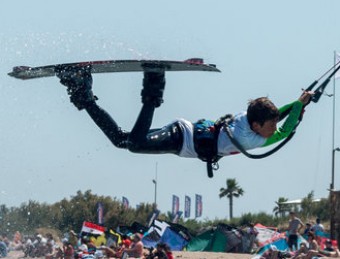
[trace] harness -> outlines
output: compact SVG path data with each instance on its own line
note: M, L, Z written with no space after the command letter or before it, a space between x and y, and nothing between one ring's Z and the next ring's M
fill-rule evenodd
M219 169L218 160L223 157L218 155L218 136L221 128L224 127L226 121L228 121L234 117L230 114L227 114L219 119L215 122L208 120L202 119L194 123L194 147L199 159L207 163L207 173L209 178L213 178L213 171Z
M206 162L207 166L207 173L209 178L213 178L213 171L219 169L218 160L223 157L218 155L218 137L221 127L225 131L234 146L243 154L249 158L256 159L262 159L276 152L289 142L295 134L296 130L303 118L304 108L300 115L300 117L294 128L287 138L282 141L272 149L262 154L249 154L238 141L234 138L230 129L229 124L233 121L233 117L230 113L222 117L215 122L203 119L200 120L194 123L194 146L200 160ZM310 100L316 104L319 100L330 80L340 68L340 61L330 69L317 80L316 80L304 91L312 91L319 81L332 70L334 71L315 89L313 97ZM290 112L290 108L284 113L280 114L279 120L284 119ZM308 102L304 107L308 105Z

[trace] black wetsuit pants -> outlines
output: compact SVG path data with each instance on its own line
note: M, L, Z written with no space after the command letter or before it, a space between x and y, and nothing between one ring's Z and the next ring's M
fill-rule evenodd
M155 106L151 103L144 103L133 129L129 132L122 131L118 125L108 113L94 102L87 106L86 110L92 119L116 147L121 148L125 148L135 153L156 154L162 154L169 153L178 155L183 145L183 134L181 128L177 122L174 123L159 129L150 129L152 122Z

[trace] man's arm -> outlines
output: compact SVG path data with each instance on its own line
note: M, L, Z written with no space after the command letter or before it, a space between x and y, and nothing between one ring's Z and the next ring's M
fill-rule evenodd
M298 100L290 104L284 106L279 109L280 114L281 114L285 112L289 109L291 109L289 113L288 117L284 123L272 136L267 139L263 146L267 146L273 144L282 140L290 135L290 134L294 129L298 121L304 106L308 104L310 100L314 93L310 91L304 91L302 95L300 96Z
M298 233L300 233L301 229L306 226L304 224L300 219L300 227L298 229Z
M267 139L263 146L267 146L273 144L282 140L290 135L290 134L294 129L297 123L303 108L303 103L298 100L290 104L284 106L279 109L280 113L280 114L288 109L291 109L287 118L282 126L278 129L275 132L272 136Z

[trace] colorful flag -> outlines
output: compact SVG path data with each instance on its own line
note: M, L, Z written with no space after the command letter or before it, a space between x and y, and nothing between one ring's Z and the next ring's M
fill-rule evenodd
M122 202L124 209L128 209L129 207L129 201L126 197L122 197Z
M191 198L189 196L185 196L185 211L184 216L185 218L189 218L190 217L191 209Z
M96 224L89 222L84 221L83 224L81 231L81 232L88 233L95 235L100 235L104 233L105 229L103 226L100 226Z
M98 202L97 205L97 217L98 223L99 225L103 225L104 223L104 207L102 203L100 202Z
M172 214L174 217L179 210L179 197L175 195L173 195L172 204Z
M197 194L195 196L195 205L196 203L195 216L196 218L199 217L203 216L202 215L202 196Z

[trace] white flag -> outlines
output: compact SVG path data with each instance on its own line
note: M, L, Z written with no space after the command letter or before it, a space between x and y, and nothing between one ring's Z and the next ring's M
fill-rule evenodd
M340 62L340 53L335 53L335 63L336 65L337 63L339 67L340 63L339 65L338 63ZM338 70L334 76L336 80L337 79L340 78L340 70Z

